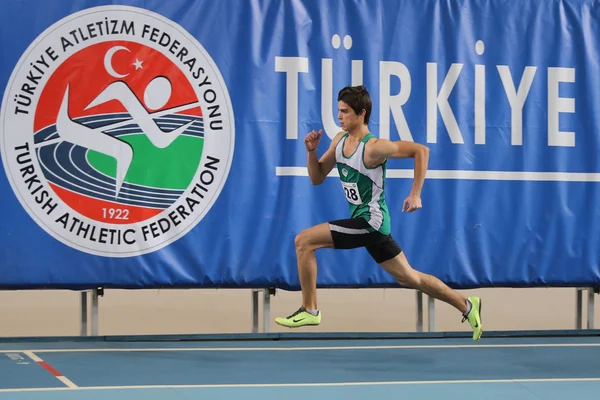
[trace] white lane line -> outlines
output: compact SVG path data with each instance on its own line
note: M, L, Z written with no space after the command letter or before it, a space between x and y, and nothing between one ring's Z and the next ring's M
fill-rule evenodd
M187 385L148 385L126 386L98 386L67 388L29 388L7 389L0 389L0 392L33 392L74 390L81 391L117 390L136 389L180 389L195 388L199 389L214 388L279 388L288 387L292 388L299 387L328 387L351 386L377 386L412 385L464 384L499 383L522 383L555 382L600 382L600 378L543 378L539 379L516 379L462 380L408 381L370 382L345 382L323 383L290 383L272 384L268 383L260 384L209 384Z

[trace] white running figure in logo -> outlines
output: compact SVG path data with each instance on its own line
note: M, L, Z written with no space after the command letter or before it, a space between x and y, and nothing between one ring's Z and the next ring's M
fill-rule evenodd
M103 132L112 126L105 126L97 128L90 128L73 121L68 115L69 93L69 85L67 85L57 119L56 128L61 138L73 144L114 157L117 163L115 197L118 197L120 190L133 158L133 149L129 144ZM157 148L166 148L185 131L194 121L188 123L168 133L162 131L129 87L123 81L116 81L107 86L84 110L114 100L119 101L131 115L133 119L125 122L132 123L137 123L148 138ZM144 99L148 108L155 110L163 107L168 101L171 95L171 85L167 78L161 77L155 77L147 86L144 95Z

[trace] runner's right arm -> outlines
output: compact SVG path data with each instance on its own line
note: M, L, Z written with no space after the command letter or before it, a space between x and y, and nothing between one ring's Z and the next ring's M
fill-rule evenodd
M318 133L314 130L305 137L305 144L307 151L307 166L310 180L313 185L320 185L331 171L335 165L335 148L344 132L340 132L335 136L330 145L330 146L320 159L318 159L316 151L322 135L322 129Z

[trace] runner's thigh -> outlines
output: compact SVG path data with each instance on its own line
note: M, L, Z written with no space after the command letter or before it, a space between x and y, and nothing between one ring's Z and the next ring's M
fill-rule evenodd
M330 229L335 249L350 249L374 245L380 240L382 235L371 227L365 219L361 218L352 218L350 219L335 220L329 222L329 229Z

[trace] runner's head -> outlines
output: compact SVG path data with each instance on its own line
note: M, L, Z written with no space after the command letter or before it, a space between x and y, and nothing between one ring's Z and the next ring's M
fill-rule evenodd
M363 84L359 86L348 86L339 91L338 98L338 106L339 110L338 117L345 130L350 130L361 124L368 125L370 117L372 105L371 97Z

